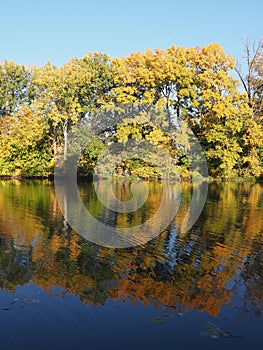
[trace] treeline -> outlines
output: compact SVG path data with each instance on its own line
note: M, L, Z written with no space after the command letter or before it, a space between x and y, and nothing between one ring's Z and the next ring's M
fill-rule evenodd
M87 141L87 145L79 162L79 172L84 175L92 172L100 156L109 145L115 143L125 144L129 139L139 139L144 140L165 150L172 157L179 177L191 177L191 161L187 155L187 147L182 147L174 130L185 120L204 149L210 176L228 178L240 176L249 177L260 177L263 173L263 44L261 41L255 51L245 42L247 65L245 74L237 67L233 58L225 53L220 45L213 43L204 47L187 48L173 46L167 49L134 53L127 57L112 58L102 53L91 53L79 59L75 58L60 67L48 63L43 66L27 67L8 61L0 64L0 176L52 176L58 156L63 151L65 161L68 153L68 134L83 120L88 120L90 125L96 122L98 111L105 111L105 117L100 118L99 133ZM130 159L119 163L113 160L111 165L113 174L147 177L161 176L151 160ZM119 114L124 115L119 124L114 125L108 121L108 116ZM233 73L236 69L236 79Z

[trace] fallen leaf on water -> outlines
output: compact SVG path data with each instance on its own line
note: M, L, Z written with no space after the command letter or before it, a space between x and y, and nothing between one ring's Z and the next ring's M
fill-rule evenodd
M39 303L39 300L32 298L34 299L25 299L24 301L27 303Z
M165 321L167 317L166 315L162 315L164 316L151 317L150 320L155 323L161 323Z
M233 335L231 332L220 329L218 326L211 322L204 322L204 324L205 330L200 332L200 335L205 337L208 336L214 339L217 339L219 336L227 338L239 338L241 339L245 337Z

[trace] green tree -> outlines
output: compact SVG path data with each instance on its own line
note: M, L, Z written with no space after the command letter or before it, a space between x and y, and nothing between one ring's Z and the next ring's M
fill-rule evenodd
M28 88L30 81L30 76L24 65L19 65L11 61L6 61L2 64L0 64L0 116L10 115L16 112L21 105L25 105L28 101Z

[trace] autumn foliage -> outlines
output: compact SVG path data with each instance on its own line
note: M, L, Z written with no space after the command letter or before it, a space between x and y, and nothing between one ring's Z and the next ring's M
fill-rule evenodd
M2 117L0 121L0 175L43 176L51 175L59 153L63 152L65 160L68 153L68 134L82 119L88 117L91 124L98 110L110 111L115 108L121 113L127 113L127 118L109 130L106 118L101 121L102 132L88 144L80 163L80 173L85 174L93 171L96 162L104 148L110 143L125 143L129 139L144 139L168 151L177 166L179 175L183 177L191 176L189 164L185 161L186 155L171 131L172 125L175 129L182 121L186 121L196 136L204 151L211 176L228 178L242 176L261 176L263 167L262 91L258 87L262 86L262 46L257 53L250 73L250 90L241 91L240 84L234 76L235 62L233 58L225 53L219 44L213 43L207 46L188 48L173 46L164 50L159 49L133 53L127 57L113 58L101 53L90 53L83 57L71 59L60 68L48 63L43 66L26 68L21 65L6 61L0 65L0 113ZM123 168L130 175L145 177L158 176L149 164L134 162L125 164L119 169L113 164L113 173L123 175ZM155 118L149 117L154 110ZM252 102L251 91L254 91Z

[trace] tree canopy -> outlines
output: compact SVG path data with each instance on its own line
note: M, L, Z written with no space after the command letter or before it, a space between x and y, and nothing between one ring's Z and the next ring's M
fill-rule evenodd
M186 122L196 136L204 151L211 176L228 178L242 176L259 176L263 174L263 46L261 41L256 49L250 47L246 41L245 48L247 61L246 73L242 73L240 68L232 57L226 54L220 44L212 43L204 47L193 47L189 48L173 46L164 50L159 49L133 53L126 57L112 58L102 53L89 53L83 57L72 59L60 67L54 66L49 62L39 67L28 67L7 61L0 65L0 175L21 176L51 176L59 153L63 152L65 161L68 154L68 133L86 117L92 125L96 123L96 112L105 110L105 114L100 120L100 132L91 140L87 140L87 145L79 162L80 173L86 174L92 172L102 153L113 143L125 144L129 140L143 140L164 150L169 154L179 177L190 178L191 174L186 139L182 144L182 137L175 133L182 122ZM112 160L112 174L131 175L143 177L160 176L154 167L152 159L135 159L117 163ZM126 116L115 125L108 121L114 113ZM235 69L238 74L236 79L233 74Z

